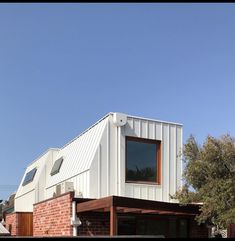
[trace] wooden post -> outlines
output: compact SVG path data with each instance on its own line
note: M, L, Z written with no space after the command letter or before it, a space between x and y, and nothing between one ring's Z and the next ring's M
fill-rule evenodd
M117 234L117 220L116 207L112 206L110 208L110 236L118 235Z

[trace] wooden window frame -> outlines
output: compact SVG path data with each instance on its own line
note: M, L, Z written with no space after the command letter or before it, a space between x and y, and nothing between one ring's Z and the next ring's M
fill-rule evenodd
M128 136L126 136L125 139L125 182L128 183L144 184L157 185L161 185L161 178L162 158L161 151L162 153L161 142L160 140L156 140L143 138ZM156 176L156 180L155 182L149 181L135 181L127 180L127 141L134 141L142 143L145 143L156 144L156 169L157 167Z

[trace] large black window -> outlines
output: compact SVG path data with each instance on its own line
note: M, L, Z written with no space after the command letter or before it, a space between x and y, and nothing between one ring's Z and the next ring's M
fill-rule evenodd
M58 173L62 164L63 160L63 157L62 157L57 160L55 162L52 168L50 175L54 175Z
M160 183L160 141L151 140L145 139L140 138L126 137L126 181L135 182L149 182Z
M33 181L35 174L37 170L35 167L34 169L33 169L27 173L25 177L22 185L24 186L29 183Z

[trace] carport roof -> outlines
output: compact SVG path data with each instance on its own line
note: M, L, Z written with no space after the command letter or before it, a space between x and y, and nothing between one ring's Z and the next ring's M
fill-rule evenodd
M111 207L115 208L117 213L125 213L156 214L179 215L190 215L194 216L200 213L200 205L192 204L183 205L178 203L172 203L156 201L139 199L119 196L111 196L98 199L92 199L94 200L88 199L87 202L84 198L82 202L79 202L79 199L74 199L77 203L76 207L77 213L92 211L98 211L109 212Z

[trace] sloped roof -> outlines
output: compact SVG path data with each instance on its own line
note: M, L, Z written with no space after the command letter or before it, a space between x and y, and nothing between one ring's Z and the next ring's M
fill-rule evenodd
M18 190L17 193L16 198L24 193L28 192L38 183L39 172L36 173L35 177L33 182L29 184L22 188L22 183L24 179L26 173L34 168L34 166L38 166L41 170L45 163L46 154L48 154L49 150L57 151L55 161L63 156L63 163L58 174L49 177L45 188L48 188L54 185L64 181L90 169L91 164L106 125L108 122L108 117L114 114L114 112L110 112L87 129L79 135L66 144L61 148L56 148L50 149L30 164L27 168ZM152 119L135 116L127 115L127 117L138 118L138 119L149 120L174 124L179 125L183 125L178 123L168 122Z
M49 177L48 184L47 182L47 187L49 187L66 180L90 169L91 164L96 151L103 132L108 121L109 114L103 118L88 129L80 135L67 144L62 148L60 150L57 155L57 159L63 157L63 163L58 174Z
M45 163L46 162L51 151L58 151L58 149L50 148L52 149L49 149L45 152L38 158L29 165L26 170L20 184L16 193L15 199L22 195L31 191L35 189L35 187L38 183L41 173L43 170ZM27 173L33 169L36 168L37 168L37 170L33 179L32 182L31 182L24 186L22 184Z

